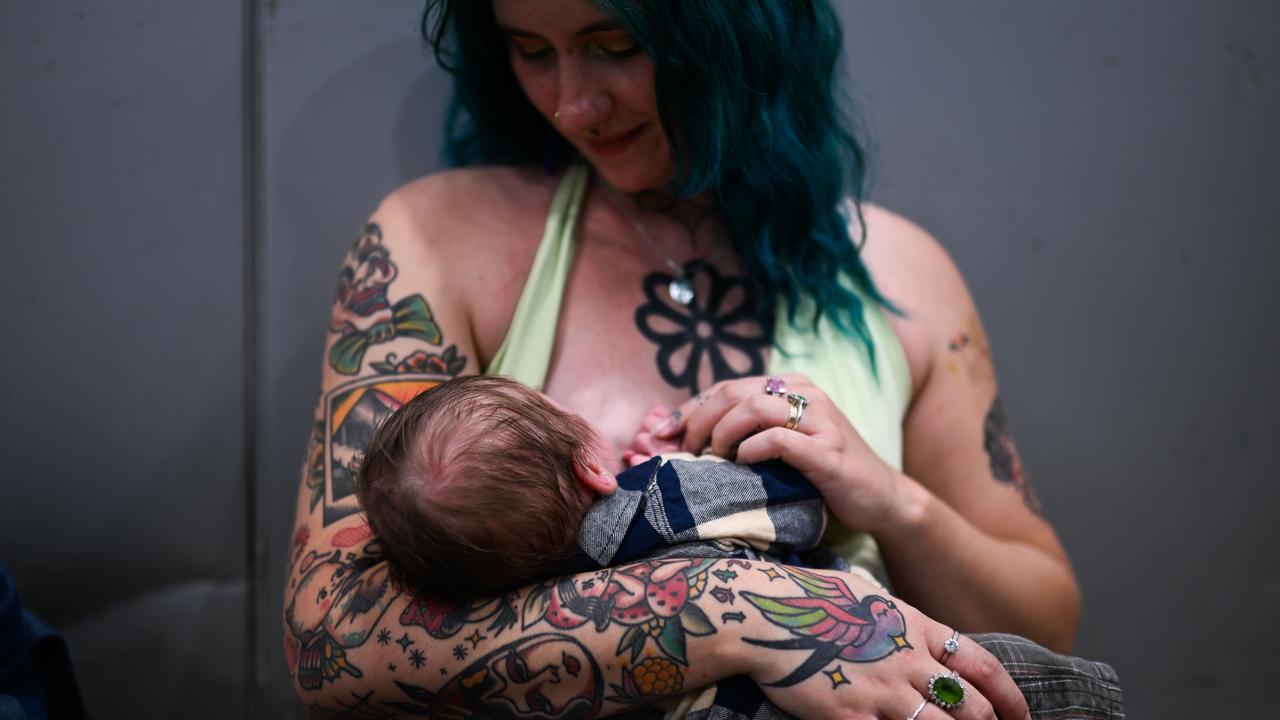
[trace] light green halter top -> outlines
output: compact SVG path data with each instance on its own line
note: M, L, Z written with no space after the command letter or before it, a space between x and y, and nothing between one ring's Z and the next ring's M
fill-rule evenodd
M780 301L775 331L778 347L771 351L767 371L771 375L803 373L830 397L873 450L887 463L900 470L902 466L902 422L912 395L910 373L902 346L875 302L855 286L864 308L864 321L874 343L875 365L880 374L878 382L866 350L860 342L841 334L824 315L817 332L795 329L786 319L786 308ZM553 351L563 294L574 256L574 239L591 174L589 165L578 163L568 169L553 199L541 242L503 342L484 373L507 376L539 389L543 388ZM837 523L830 523L822 545L863 567L879 565L874 546L865 535L854 535Z

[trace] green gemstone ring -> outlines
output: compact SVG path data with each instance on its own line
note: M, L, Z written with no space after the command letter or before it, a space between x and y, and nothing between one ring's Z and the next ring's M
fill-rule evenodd
M929 684L929 694L932 701L943 709L951 709L964 703L966 692L959 675L953 672L940 672L931 676Z

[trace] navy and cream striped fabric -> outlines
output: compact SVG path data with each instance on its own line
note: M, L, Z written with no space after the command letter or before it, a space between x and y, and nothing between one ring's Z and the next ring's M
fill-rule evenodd
M578 544L599 568L643 559L676 555L704 557L767 557L784 561L817 545L825 528L826 514L821 496L805 478L789 466L776 461L749 466L708 459L667 459L658 457L618 475L618 491L598 501L588 513L579 529Z

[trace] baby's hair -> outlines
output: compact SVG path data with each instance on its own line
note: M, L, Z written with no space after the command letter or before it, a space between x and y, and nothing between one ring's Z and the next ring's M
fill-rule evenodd
M357 493L389 564L390 578L402 587L428 597L459 601L487 598L533 581L563 574L571 568L577 528L591 501L581 492L572 462L591 463L588 441L595 431L581 419L555 407L537 392L515 381L500 377L468 376L448 380L414 398L386 419L374 434L357 479Z

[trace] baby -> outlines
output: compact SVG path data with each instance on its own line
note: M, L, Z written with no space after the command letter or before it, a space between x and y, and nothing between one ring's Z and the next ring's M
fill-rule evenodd
M540 580L655 556L720 557L768 557L794 561L797 553L815 547L825 527L825 511L820 495L799 473L777 461L749 467L712 460L654 458L614 477L598 461L611 450L594 427L525 385L500 377L468 376L450 380L418 396L391 415L376 431L358 475L357 492L388 561L391 577L404 588L429 597L462 601L493 596Z

